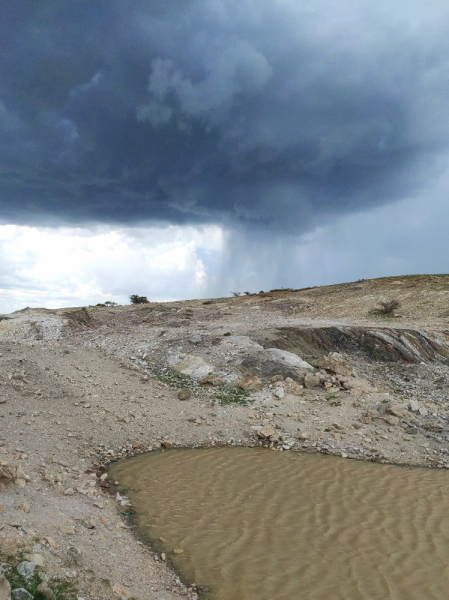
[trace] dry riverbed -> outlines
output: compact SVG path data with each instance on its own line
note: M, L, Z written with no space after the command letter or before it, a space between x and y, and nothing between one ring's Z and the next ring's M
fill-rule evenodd
M223 445L262 445L275 451L321 452L352 459L449 469L449 375L445 352L447 337L445 321L426 323L408 306L406 327L432 332L409 350L419 358L387 360L373 352L367 356L366 348L329 355L329 348L307 354L294 347L291 332L310 327L343 328L352 325L377 327L383 337L389 330L401 352L409 344L402 333L392 333L399 320L377 321L367 317L372 297L354 300L358 287L337 304L352 307L352 319L329 310L336 290L287 293L240 298L127 307L21 311L0 322L0 528L3 569L11 574L20 562L34 563L35 587L42 581L58 598L166 600L197 597L201 590L182 584L160 555L141 544L130 525L128 503L112 494L106 464L116 458L172 448ZM430 360L418 356L428 344L439 355ZM315 317L321 301L326 320Z

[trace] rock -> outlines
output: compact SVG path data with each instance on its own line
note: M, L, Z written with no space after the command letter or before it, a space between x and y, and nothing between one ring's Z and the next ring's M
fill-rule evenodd
M75 492L73 488L68 488L64 491L64 495L69 496L74 494Z
M206 376L212 372L214 368L209 365L200 357L192 355L188 355L180 362L174 367L177 371L186 375L196 378L201 378Z
M298 434L298 439L302 440L306 440L309 439L310 435L308 432L302 432Z
M290 378L286 378L285 383L286 381L286 384L285 389L288 394L293 394L291 395L299 396L303 394L304 392L304 388Z
M411 399L409 402L409 406L411 411L413 412L417 412L418 411L420 406L418 402L418 401Z
M52 537L48 536L43 539L47 542L47 544L53 549L59 549L60 546L58 545Z
M67 551L67 557L68 563L72 566L80 566L82 563L82 555L81 551L77 548L73 546L70 546Z
M55 598L55 594L54 593L48 585L47 581L43 581L37 586L36 591L40 592L43 596L49 600L51 600Z
M340 375L347 377L351 376L353 372L353 367L340 356L336 354L331 354L328 356L323 356L314 361L313 366L320 369L323 369L332 373Z
M247 376L240 381L238 385L240 389L244 390L245 391L254 391L260 389L262 386L262 382L259 377L255 376Z
M178 399L182 401L188 400L191 397L192 393L190 389L186 388L182 389L178 392Z
M424 428L427 430L433 430L438 431L443 429L444 428L443 425L437 422L431 421L428 422L424 424Z
M276 348L271 348L264 351L264 356L272 360L283 361L281 362L287 366L303 369L310 369L311 365L302 359L297 355L291 352L290 352Z
M27 513L31 512L30 511L30 506L28 502L24 502L19 506L19 510L21 510Z
M9 582L3 574L1 574L0 577L0 600L10 600L11 598L11 587Z
M112 591L121 599L130 599L132 596L132 594L128 588L118 583L115 583L112 588Z
M368 424L372 422L372 419L368 416L361 416L360 418L360 422L364 424Z
M22 487L24 487L28 478L24 471L23 466L19 464L18 466L12 468L12 473L14 480L16 484Z
M318 374L311 373L307 373L304 380L304 384L307 389L312 389L318 387L320 387L320 375Z
M385 421L394 426L398 425L400 420L397 416L387 414L387 415L384 416Z
M273 383L274 383L285 380L283 379L285 378L281 375L276 375L272 377L271 376L270 382ZM291 381L293 381L292 379Z
M13 479L12 474L8 468L9 467L4 466L2 467L0 467L0 480L8 480L6 481Z
M27 590L23 588L18 588L14 590L13 589L11 596L12 600L33 600L34 597Z
M374 409L369 409L368 411L367 409L365 416L371 418L369 419L379 418L381 417L381 413L378 410Z
M27 578L31 577L35 569L36 565L32 562L26 561L20 562L16 569L19 574L24 577Z
M192 334L188 339L188 341L192 344L196 345L201 344L202 340L202 336L199 334Z
M428 415L428 409L422 406L420 407L419 407L418 411L421 416L424 417Z
M96 527L96 523L94 519L90 516L88 516L83 519L82 524L88 529L93 529Z
M25 560L35 564L35 565L40 567L44 566L44 560L42 555L40 554L30 554L24 553L23 557L24 557Z
M66 535L75 535L76 533L74 526L68 525L60 525L59 528L60 532Z
M161 442L161 446L164 448L168 449L173 447L173 443L172 442L168 440L165 440Z
M278 399L283 399L285 395L285 391L283 387L278 387L274 392L274 397Z
M275 430L273 426L267 423L262 426L262 427L257 433L258 437L262 439L266 439L273 435L275 435Z
M406 433L410 435L414 435L418 434L418 429L413 427L410 427L406 429Z
M210 374L212 375L207 375L207 376L200 379L198 383L202 385L210 385L214 387L216 387L224 384L224 380L223 377L217 374Z
M103 473L100 477L100 480L103 482L107 480L108 479L108 475L107 473Z
M392 415L400 418L404 416L404 412L403 408L393 403L390 403L387 407L387 412Z
M0 404L2 404L6 403L6 399L4 398L0 398Z
M173 552L175 554L179 554L183 553L183 550L181 549L174 549Z

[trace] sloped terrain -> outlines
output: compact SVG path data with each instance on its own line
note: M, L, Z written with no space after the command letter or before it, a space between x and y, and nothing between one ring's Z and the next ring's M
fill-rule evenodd
M25 309L0 319L0 467L2 471L0 525L7 554L19 553L21 543L43 555L45 572L75 579L81 596L100 598L121 597L117 590L139 599L195 597L199 590L184 588L155 554L139 545L129 528L126 510L109 495L116 488L104 475L106 462L117 457L178 446L263 445L276 451L292 450L333 454L347 458L449 469L449 275L384 278L303 290L279 290L231 298L109 307L100 306L53 310ZM399 308L387 315L379 311L379 302L399 301ZM69 547L82 547L83 560L74 567ZM64 533L64 526L74 527L74 534ZM57 548L44 540L50 536Z

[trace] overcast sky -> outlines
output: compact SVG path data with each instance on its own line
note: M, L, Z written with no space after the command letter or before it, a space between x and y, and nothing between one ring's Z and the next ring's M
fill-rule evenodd
M449 8L440 0L417 4L396 0L117 0L18 0L0 3L0 313L30 306L88 305L108 299L123 303L134 292L156 300L227 295L232 291L257 291L274 287L299 287L394 274L446 272L449 249Z

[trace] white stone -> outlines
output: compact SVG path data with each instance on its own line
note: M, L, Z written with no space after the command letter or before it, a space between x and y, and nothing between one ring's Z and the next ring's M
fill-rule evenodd
M285 392L283 387L278 387L274 392L274 397L279 399L283 399L285 395Z
M415 400L411 399L409 402L410 410L414 412L416 412L418 411L420 407L419 403Z
M295 354L290 352L275 348L271 348L264 351L267 356L273 360L282 360L287 366L300 368L307 369L312 369L312 366L308 363Z
M174 367L177 371L183 374L196 378L200 378L204 377L209 374L213 371L213 367L207 364L201 357L192 355L188 355L180 362Z

